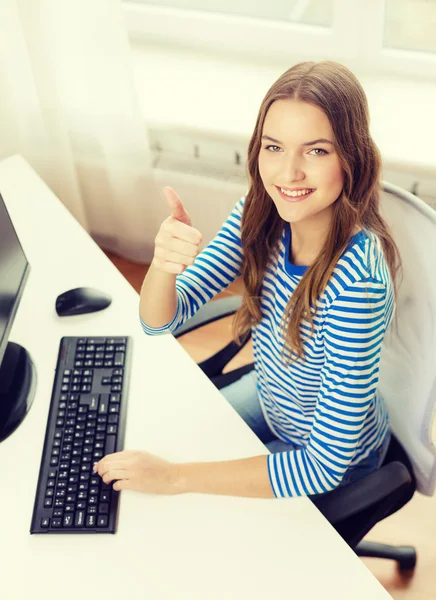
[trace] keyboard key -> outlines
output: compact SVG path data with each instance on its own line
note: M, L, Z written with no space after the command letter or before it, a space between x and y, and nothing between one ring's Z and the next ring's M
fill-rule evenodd
M105 455L114 453L115 452L116 442L116 436L114 435L108 435L106 439L105 450Z
M106 515L102 515L98 517L97 522L97 526L100 527L106 527L108 522L108 516Z
M74 522L75 527L82 527L84 526L85 518L85 511L81 510L80 510L76 513L75 524Z
M87 343L90 344L96 345L101 344L105 344L106 340L106 338L102 337L96 337L92 338L88 338Z
M116 352L114 358L114 365L117 366L122 366L124 365L124 361L125 355L123 352Z
M89 527L94 527L96 523L96 519L95 515L91 514L90 513L87 517L86 522L86 526Z
M73 526L74 518L74 513L69 513L64 515L63 524L64 527L71 527Z

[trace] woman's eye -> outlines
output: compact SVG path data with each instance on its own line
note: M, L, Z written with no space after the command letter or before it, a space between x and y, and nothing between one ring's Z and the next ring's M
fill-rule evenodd
M323 149L319 148L315 148L310 151L311 152L318 151L322 153L320 154L315 154L315 156L321 156L329 153Z
M265 147L267 148L265 149L270 150L271 148L280 149L280 147L274 145L270 145ZM276 150L272 150L272 152L276 152Z

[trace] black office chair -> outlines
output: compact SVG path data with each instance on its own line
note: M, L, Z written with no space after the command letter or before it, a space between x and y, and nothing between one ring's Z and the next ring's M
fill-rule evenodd
M396 560L401 571L413 569L416 564L416 549L411 546L394 546L362 541L376 523L397 511L409 501L416 490L425 495L433 496L436 482L436 449L431 439L431 426L436 405L436 213L420 200L404 190L383 181L381 209L399 248L403 263L403 276L397 301L398 331L393 325L385 336L381 358L379 388L387 404L393 433L390 445L382 467L375 472L355 482L327 493L309 497L342 537L359 556L387 558ZM223 369L248 341L252 337L248 333L240 347L232 341L215 355L198 365L219 389L235 381L254 368L253 363L224 374ZM235 313L241 302L240 295L209 302L173 334L177 338L204 325Z

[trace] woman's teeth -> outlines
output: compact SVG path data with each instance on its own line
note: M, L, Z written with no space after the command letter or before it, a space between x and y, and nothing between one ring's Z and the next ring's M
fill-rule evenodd
M312 189L309 189L291 192L282 188L280 188L281 192L287 196L292 197L297 197L301 196L306 195L313 191Z

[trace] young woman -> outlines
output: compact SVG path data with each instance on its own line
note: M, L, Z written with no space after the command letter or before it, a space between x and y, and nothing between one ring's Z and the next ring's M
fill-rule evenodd
M242 275L245 286L244 301L233 322L236 340L251 328L256 369L221 392L271 451L269 456L213 463L174 464L144 452L125 451L104 457L95 467L106 483L116 480L114 489L132 489L153 493L196 492L258 497L289 497L325 493L377 469L384 459L390 439L389 419L383 399L377 391L381 345L393 317L399 253L379 212L380 154L369 133L368 103L357 78L343 65L330 61L301 63L286 71L273 85L264 98L248 150L249 192L241 198L213 241L199 254L201 239L179 197L168 187L164 191L172 212L162 225L155 241L155 255L141 291L140 316L145 333L154 335L172 332L194 314L198 308Z

